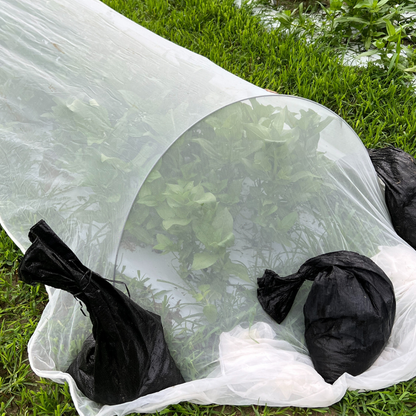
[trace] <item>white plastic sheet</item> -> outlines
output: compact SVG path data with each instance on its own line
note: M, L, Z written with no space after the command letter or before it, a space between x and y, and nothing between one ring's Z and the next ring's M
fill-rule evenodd
M27 232L43 217L85 264L107 278L126 282L133 297L141 306L161 315L169 348L187 382L118 406L103 406L83 397L66 370L92 328L71 294L48 288L50 299L28 348L31 367L40 376L68 384L79 415L125 415L131 412L151 412L181 401L226 404L266 404L270 406L327 406L341 399L347 389L380 389L416 375L415 345L416 253L394 233L375 173L364 146L349 126L333 113L315 103L300 98L268 94L197 55L168 42L125 19L96 0L4 1L0 7L0 208L1 223L23 251L28 247ZM256 280L267 267L283 275L293 273L307 258L335 250L352 250L372 258L393 280L397 299L397 317L388 346L370 370L356 377L346 374L330 386L313 369L303 338L303 303L309 289L304 284L287 319L279 326L263 312L256 298Z

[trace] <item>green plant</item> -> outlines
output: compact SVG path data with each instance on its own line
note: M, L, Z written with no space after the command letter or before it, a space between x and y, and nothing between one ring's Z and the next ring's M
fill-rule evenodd
M7 235L5 231L0 227L0 268L4 267L8 267L12 268L12 271L16 269L18 265L18 261L21 255L20 251L12 241Z
M404 0L398 4L391 0L330 0L329 7L322 6L322 14L310 14L306 16L303 12L303 3L294 9L288 9L279 11L273 15L273 19L279 22L279 30L287 32L306 33L311 37L317 39L322 37L330 46L339 48L345 45L363 52L359 57L378 55L378 61L386 67L388 73L394 68L410 72L415 72L416 55L414 47L415 39L415 17L406 13L416 10L414 3Z
M314 26L313 22L305 16L303 3L300 3L297 8L291 9L287 9L280 11L273 15L273 19L279 22L280 28L285 30L289 33L296 33L298 34L304 32L308 33L313 36L313 32Z
M407 38L413 42L412 28L414 27L414 19L405 17L404 13L413 7L402 4L397 5L387 0L351 0L347 1L343 4L337 0L332 0L330 9L341 14L334 18L331 26L335 33L341 34L348 44L354 44L363 45L366 50L372 49L359 56L370 56L375 54L379 54L382 62L388 64L388 73L395 67L403 70L407 68L405 65L413 63L415 55L414 50L409 47L403 48L402 40ZM406 56L401 56L401 50L406 50Z

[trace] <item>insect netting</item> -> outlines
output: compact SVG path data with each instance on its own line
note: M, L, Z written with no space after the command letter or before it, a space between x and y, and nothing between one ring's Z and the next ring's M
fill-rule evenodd
M37 375L68 384L79 415L125 415L131 412L153 412L173 403L264 404L271 406L327 406L341 399L347 389L380 389L416 375L416 283L416 254L393 230L380 185L366 149L351 128L336 114L313 102L295 97L268 94L199 56L162 39L124 18L97 1L72 1L6 0L0 9L0 223L24 252L29 246L28 231L43 218L87 267L111 281L141 307L160 316L167 345L185 382L124 404L104 406L84 397L67 371L91 332L91 323L72 294L48 287L49 302L28 347L31 366ZM370 369L357 376L345 374L330 385L314 370L304 339L303 307L311 284L303 284L285 321L279 325L264 312L257 299L257 279L269 268L281 274L295 273L308 258L339 250L349 250L371 258L393 282L397 304L396 318L388 345Z

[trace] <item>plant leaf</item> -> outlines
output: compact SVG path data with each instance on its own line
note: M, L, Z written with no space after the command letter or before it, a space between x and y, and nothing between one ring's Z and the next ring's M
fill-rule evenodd
M165 251L169 251L170 249L174 244L169 238L162 234L157 234L156 239L157 237L158 244L153 247L154 249L159 250Z
M395 28L392 23L388 20L385 20L386 26L387 31L389 36L394 36L396 33L397 32Z
M370 24L370 22L369 21L362 18L357 17L353 16L349 16L351 17L340 17L335 19L334 22L339 23L352 23L350 22L360 23L366 25Z
M168 230L174 225L179 225L184 226L188 225L191 221L193 219L189 218L171 218L173 219L168 219L163 221L163 227L167 230Z
M233 275L247 282L251 282L248 273L247 268L244 264L240 263L234 263L230 261L225 265L224 270L225 271L231 275Z
M203 308L203 312L209 323L211 323L211 324L216 322L218 316L217 309L214 304L209 304L211 305L207 305Z
M298 219L298 213L295 211L294 211L284 217L281 221L279 228L286 232L287 231L295 224Z
M219 256L210 253L204 252L202 253L195 253L194 258L192 266L192 270L199 270L207 268L211 266L218 260Z

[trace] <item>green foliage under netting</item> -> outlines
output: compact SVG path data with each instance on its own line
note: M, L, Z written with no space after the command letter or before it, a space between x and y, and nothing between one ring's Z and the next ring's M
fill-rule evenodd
M277 269L281 274L288 275L313 253L330 252L336 238L338 247L342 245L341 239L347 239L350 249L371 256L375 254L374 248L359 231L372 228L365 217L361 219L350 200L338 204L337 193L328 178L336 174L336 163L319 152L318 145L335 116L329 112L319 114L311 108L298 110L291 107L289 99L284 107L270 105L276 98L271 96L235 103L212 114L196 124L180 137L160 159L143 185L129 215L125 228L128 240L133 246L146 247L161 254L168 254L179 279L166 283L189 295L190 302L194 302L190 316L187 303L177 303L174 310L161 311L162 321L169 330L170 349L185 379L201 379L209 373L216 356L206 350L206 345L217 345L222 333L230 331L243 321L256 322L262 319L262 310L257 300L254 282L268 268ZM143 307L147 303L142 288L136 289L137 280L120 276ZM297 326L299 314L285 320L288 328ZM335 205L338 217L345 219L341 228L334 220L332 209ZM245 263L234 256L236 245L243 258L253 258L252 262ZM285 335L301 340L303 335L294 329ZM163 295L149 290L147 302ZM301 220L313 217L313 223Z
M259 86L284 94L296 95L314 100L328 107L345 119L354 129L368 147L381 147L391 143L415 155L416 111L416 98L410 84L410 75L399 68L385 68L372 64L365 68L343 66L324 41L307 42L298 31L269 31L246 8L236 9L231 0L105 0L107 4L128 17L160 35L207 57L229 71ZM44 288L25 286L18 282L16 273L19 251L1 229L0 238L0 415L76 415L67 387L38 379L30 370L26 352L27 343L35 328L47 299ZM199 406L187 403L171 406L160 414L195 415L241 414L254 415L411 415L415 414L416 392L415 382L409 381L381 391L364 393L348 392L341 402L327 409L274 409L265 407ZM200 256L201 261L211 261L212 257ZM159 237L161 248L166 241ZM332 36L328 28L327 36Z

